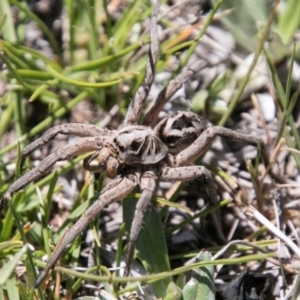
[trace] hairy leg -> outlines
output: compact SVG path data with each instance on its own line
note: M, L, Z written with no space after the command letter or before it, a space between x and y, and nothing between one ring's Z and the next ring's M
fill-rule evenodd
M55 151L55 152L51 154L41 161L41 163L36 167L22 176L14 182L0 200L0 212L5 205L7 201L11 196L13 194L23 188L23 187L36 180L47 172L57 161L69 159L75 156L91 151L97 151L101 149L103 144L103 138L96 138L91 137L79 139L75 142Z
M119 178L115 180L106 186L102 192L98 200L97 200L92 204L72 227L68 229L61 242L55 250L48 262L45 269L41 272L37 279L35 283L35 287L38 287L43 281L47 275L49 271L53 268L58 260L65 251L67 247L87 226L100 212L102 209L114 201L120 200L130 193L138 183L139 179L137 175L129 175L123 178Z
M130 231L128 247L127 253L126 266L124 276L128 276L130 271L130 267L132 259L134 252L136 242L141 229L143 220L144 214L150 201L151 201L152 197L156 190L157 184L157 178L153 171L146 171L142 176L140 185L141 191L141 196L137 203Z
M55 138L56 135L60 134L71 135L81 137L98 137L110 135L110 131L106 129L103 129L94 125L89 124L73 123L68 123L66 124L58 125L51 128L46 131L42 136L26 146L22 152L22 156L26 156L35 150L46 144L51 140Z
M163 108L164 106L171 98L182 86L185 83L195 74L205 67L206 63L202 61L198 61L200 62L194 63L184 68L184 70L168 83L158 95L154 101L152 101L144 116L144 120L143 124L147 126L154 127L157 122L158 117L159 113Z
M150 38L151 40L148 55L148 60L146 68L146 72L143 84L139 87L129 105L125 119L123 124L128 125L137 124L141 115L143 109L151 88L152 84L154 80L155 71L155 67L158 57L158 52L159 44L157 32L157 17L160 3L157 1L153 9L153 10L150 22Z
M217 136L223 137L237 142L248 144L256 145L260 145L265 149L265 141L263 137L247 134L242 133L231 130L230 129L218 126L214 126L207 129L198 137L196 141L187 148L178 154L173 156L173 166L180 166L189 165L205 152L213 141Z
M164 167L161 174L160 179L166 181L189 181L201 178L205 187L207 194L210 198L211 204L214 204L218 202L218 197L213 179L209 171L203 166L189 166L185 167L176 167L172 168L168 167Z

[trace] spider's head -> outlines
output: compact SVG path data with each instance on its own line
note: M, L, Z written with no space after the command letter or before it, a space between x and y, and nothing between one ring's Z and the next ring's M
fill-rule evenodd
M157 136L155 132L150 128L143 126L128 126L118 132L113 138L112 147L118 158L120 163L129 164L133 164L148 165L155 164L162 160L167 154L167 148Z
M183 111L178 111L162 119L155 128L156 133L163 143L167 145L170 153L175 154L180 152L192 144L202 132L206 129L205 122L196 114L191 112Z

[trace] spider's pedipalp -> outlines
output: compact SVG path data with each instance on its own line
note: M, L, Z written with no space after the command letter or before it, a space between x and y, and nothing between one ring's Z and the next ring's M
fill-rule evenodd
M214 126L207 129L187 148L181 152L176 155L174 160L176 166L181 166L188 165L196 160L200 156L208 149L210 145L217 136L223 137L236 142L255 145L261 145L263 149L265 146L265 141L263 137L237 132L230 129L218 126Z
M92 151L98 151L102 148L103 144L103 138L98 138L89 137L85 138L79 139L77 141L62 148L57 150L53 153L43 159L39 165L23 175L12 184L7 191L0 200L0 210L4 207L7 201L11 196L13 194L21 189L25 186L41 177L58 161L65 160L81 154L86 153Z
M161 174L160 179L166 181L190 181L198 179L202 179L207 194L210 198L210 203L214 204L218 202L218 197L215 185L212 177L210 172L203 166L194 165L196 166L174 167L175 168L167 167L163 167Z
M97 172L106 171L107 176L112 179L116 177L118 169L120 164L118 160L113 154L110 148L110 145L111 141L107 140L106 142L101 150L84 159L83 164L84 169L85 169L92 172ZM91 163L93 162L92 161L97 158L98 161L96 165Z
M26 156L30 154L30 153L46 144L53 139L59 134L71 135L81 137L95 137L106 136L110 134L110 131L106 129L103 129L94 125L89 124L75 123L66 123L68 124L63 124L55 126L47 130L42 136L26 146L22 151L22 156Z
M132 192L132 191L139 181L139 174L132 174L122 178L118 178L106 186L106 187L102 192L98 200L95 201L84 213L79 219L72 227L68 229L59 245L58 245L50 259L49 259L45 268L40 274L37 279L35 283L35 287L38 287L43 281L47 275L47 274L55 265L58 260L65 251L67 247L87 226L100 212L101 210L114 201L120 200Z

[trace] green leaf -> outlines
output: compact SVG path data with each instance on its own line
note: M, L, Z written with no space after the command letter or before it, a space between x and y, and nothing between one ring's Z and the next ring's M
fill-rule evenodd
M202 90L198 92L193 96L191 103L191 107L192 111L196 112L200 112L204 111L205 105L205 103L207 100L209 93L207 90Z
M12 299L16 300L20 299L20 296L16 279L17 278L14 277L7 279L6 284L6 288L8 296L8 299Z
M235 38L237 43L248 50L252 52L255 48L255 41L254 37L258 32L258 24L266 24L268 18L270 14L270 7L266 1L256 0L224 0L221 6L221 10L225 10L229 9L232 10L229 15L222 19L227 28L231 31Z
M172 281L168 286L165 298L163 299L166 300L183 300L183 297L181 289L174 283Z
M183 290L183 300L214 300L215 298L215 294L214 275L213 277L214 271L214 266L205 266L192 270L191 279L188 281ZM206 252L201 252L194 258L195 262L211 261L211 257L212 257L210 253L205 251Z
M298 0L286 0L288 1L283 1L282 5L284 8L278 14L278 30L282 39L284 43L286 43L290 42L297 29L299 28L300 24L300 1Z

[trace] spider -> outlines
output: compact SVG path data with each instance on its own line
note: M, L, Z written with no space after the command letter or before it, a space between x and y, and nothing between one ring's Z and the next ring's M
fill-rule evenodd
M214 204L217 200L217 196L211 175L205 167L196 165L189 165L197 158L202 155L216 136L224 137L234 141L256 145L265 143L263 138L234 131L223 127L213 126L206 129L204 123L194 112L180 111L164 117L153 130L146 126L130 125L118 130L112 130L102 129L93 125L72 123L55 126L47 131L39 138L24 148L21 155L26 156L36 149L47 143L58 134L63 134L80 136L80 139L57 150L41 161L40 165L23 175L11 185L0 201L1 209L12 195L47 172L57 161L69 159L86 152L95 151L92 155L85 159L83 163L84 168L91 171L104 171L109 177L114 179L102 191L99 197L85 212L73 226L69 229L49 260L46 267L40 274L34 286L39 286L46 276L69 245L99 213L105 207L114 201L121 200L134 190L135 186L140 186L141 196L137 204L130 233L127 259L126 264L126 274L128 274L133 251L142 224L143 216L149 202L155 193L157 185L159 180L168 181L189 181L203 177L205 182L207 192ZM97 166L89 164L95 157L98 161Z
M242 143L265 146L263 137L240 133L223 127L214 126L207 128L204 121L197 114L186 111L181 111L167 115L154 127L152 123L156 119L162 104L171 97L166 95L163 101L154 101L144 118L144 125L137 125L140 118L142 109L150 89L153 80L158 45L156 29L156 22L157 6L154 11L150 25L151 42L149 52L149 59L144 83L140 88L131 102L122 128L118 130L110 130L87 124L72 123L55 126L47 131L39 138L24 148L22 152L23 157L52 140L58 134L72 135L79 137L76 141L57 150L42 160L39 165L23 175L12 184L0 200L0 211L12 195L24 187L42 176L58 161L71 159L78 155L93 152L90 156L83 161L84 168L92 172L102 171L113 180L105 186L98 198L66 233L47 263L46 267L40 274L34 286L39 286L70 244L105 207L113 202L124 198L139 185L141 196L137 203L130 231L126 264L125 275L128 275L135 244L139 234L142 224L144 212L155 193L159 181L189 181L199 178L204 178L205 186L212 203L218 202L218 198L211 174L204 166L192 165L194 161L206 151L215 137L219 136ZM90 162L97 160L97 166Z

